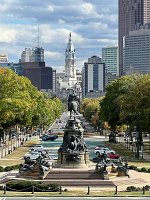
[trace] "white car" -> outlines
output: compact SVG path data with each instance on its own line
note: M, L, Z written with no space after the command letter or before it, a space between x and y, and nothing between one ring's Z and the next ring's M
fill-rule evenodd
M94 153L98 155L103 153L105 152L106 153L112 153L110 152L114 153L116 152L106 147L102 147L100 148L95 148L94 152L96 152Z
M25 154L24 158L30 158L31 160L35 160L42 154L39 152L34 151L34 152L29 153Z
M30 149L32 150L30 151L43 151L44 149L43 145L36 145Z

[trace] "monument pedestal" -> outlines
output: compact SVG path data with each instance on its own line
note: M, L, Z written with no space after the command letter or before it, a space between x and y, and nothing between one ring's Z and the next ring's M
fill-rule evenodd
M64 152L58 151L58 154L57 167L70 168L79 168L88 167L90 162L89 159L89 153L88 151L80 152L76 153L76 152L69 153L71 152Z

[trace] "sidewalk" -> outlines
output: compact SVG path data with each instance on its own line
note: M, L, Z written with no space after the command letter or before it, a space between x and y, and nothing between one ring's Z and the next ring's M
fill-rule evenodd
M118 190L121 191L122 191L126 190L127 186L144 187L142 186L150 185L150 173L138 172L133 170L129 170L128 175L129 173L129 178L127 177L113 177L110 179L117 187L118 185Z

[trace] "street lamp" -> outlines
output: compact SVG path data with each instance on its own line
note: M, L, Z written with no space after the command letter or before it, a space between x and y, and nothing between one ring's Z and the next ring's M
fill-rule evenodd
M137 122L136 129L137 133L136 148L137 152L136 155L139 160L140 157L140 150L143 143L142 140L142 136L140 128L140 113L138 113L137 116Z

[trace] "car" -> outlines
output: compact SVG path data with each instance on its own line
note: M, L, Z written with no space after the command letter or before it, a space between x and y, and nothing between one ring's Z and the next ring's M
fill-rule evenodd
M33 152L25 154L24 158L30 158L31 160L35 160L42 154L39 152L33 151Z
M103 148L97 149L94 150L95 154L100 155L98 154L107 153L111 153L111 152L115 153L116 152L106 147L101 147Z
M49 135L47 136L42 138L43 141L53 141L57 139L59 137L56 135Z
M109 152L111 153L107 153L108 158L112 159L116 159L120 158L120 155L113 152Z
M104 148L108 148L105 146L101 146L99 145L95 147L95 150L99 150Z
M49 137L47 136L49 135L45 134L40 137L41 139Z
M35 150L39 151L43 151L44 149L43 145L36 145L30 149L32 150L30 151L37 151Z

